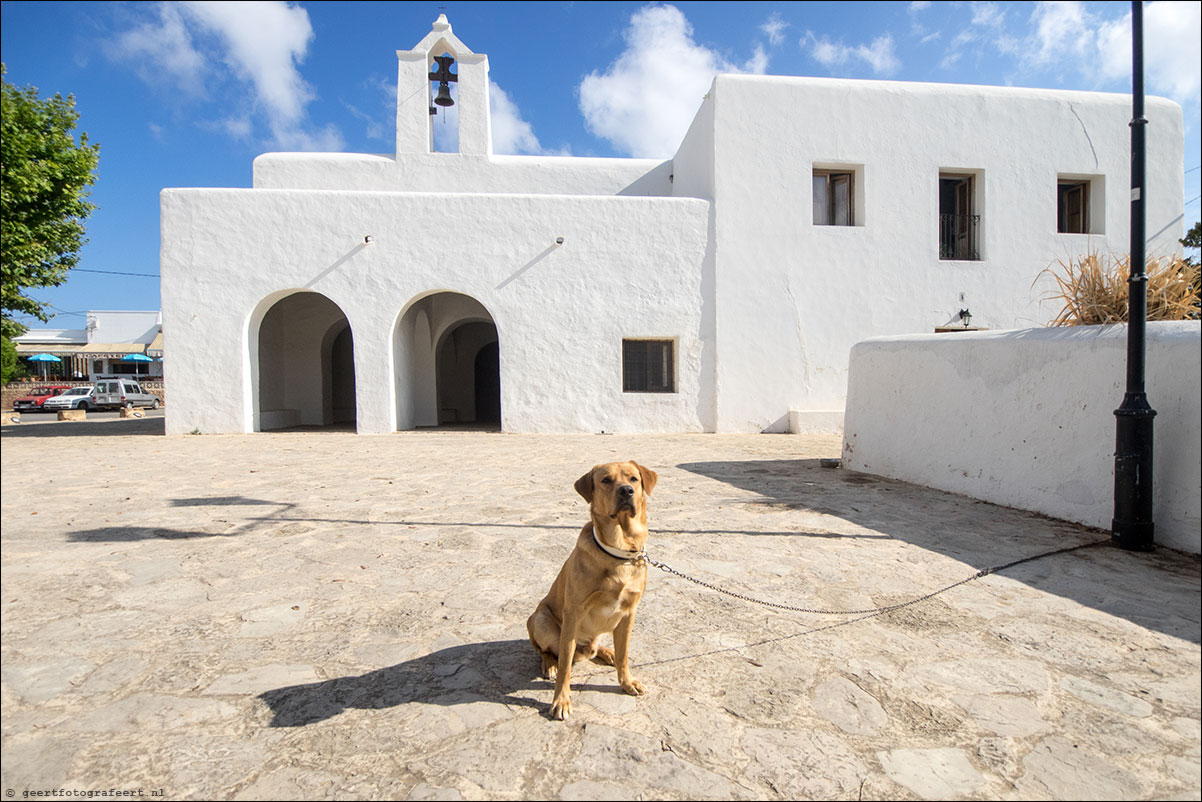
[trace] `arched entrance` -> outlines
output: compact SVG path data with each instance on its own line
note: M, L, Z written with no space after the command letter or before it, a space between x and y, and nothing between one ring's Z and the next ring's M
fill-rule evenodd
M263 315L257 331L250 333L257 343L257 352L252 350L252 371L255 399L254 430L263 431L300 426L354 425L356 418L356 397L353 336L348 320L338 305L318 292L298 291L277 299Z
M424 296L413 302L400 317L394 334L397 386L397 424L399 429L444 425L462 425L500 429L502 423L499 336L493 317L479 302L468 296L451 292L439 292Z

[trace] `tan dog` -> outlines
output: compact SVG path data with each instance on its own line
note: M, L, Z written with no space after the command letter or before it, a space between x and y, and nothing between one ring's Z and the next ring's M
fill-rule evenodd
M629 695L643 695L644 687L630 676L628 647L636 609L646 586L647 568L642 556L647 534L646 498L657 482L657 474L634 461L597 465L575 482L575 489L590 505L590 522L583 527L574 547L546 596L527 621L530 641L542 659L543 676L557 680L550 712L551 718L564 720L571 714L570 681L572 664L587 658L604 665L615 665L619 684ZM605 634L613 634L613 650L599 644L599 640Z

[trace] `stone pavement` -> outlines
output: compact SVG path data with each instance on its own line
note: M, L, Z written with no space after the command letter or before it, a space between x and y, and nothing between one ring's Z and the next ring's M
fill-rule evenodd
M584 663L574 675L574 714L566 723L547 719L551 690L526 639L525 619L549 586L587 514L571 483L594 463L632 457L660 472L651 507L650 555L684 572L751 596L810 608L869 609L918 598L993 566L1069 545L1108 540L1105 533L910 485L819 466L840 453L839 438L778 435L530 436L464 432L416 432L374 437L318 432L164 438L161 419L3 427L2 783L7 798L126 791L169 799L1200 799L1199 561L1173 552L1134 555L1103 545L1016 565L889 613L850 615L794 613L748 604L653 569L632 638L634 674L649 690L641 699L620 692L611 669Z

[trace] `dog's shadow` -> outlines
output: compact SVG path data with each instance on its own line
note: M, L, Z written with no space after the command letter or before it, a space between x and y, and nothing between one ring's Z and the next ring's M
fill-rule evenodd
M536 708L546 714L553 682L539 677L539 661L527 640L508 640L467 644L447 648L388 667L362 674L270 690L259 695L272 711L271 727L297 727L329 719L349 709L385 709L411 703L451 705L487 702ZM599 684L573 683L573 689L623 693L614 680L606 684L603 679ZM547 701L540 701L524 692L546 691Z

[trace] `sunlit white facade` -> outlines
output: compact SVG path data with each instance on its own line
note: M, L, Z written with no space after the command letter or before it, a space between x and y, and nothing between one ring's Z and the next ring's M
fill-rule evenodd
M489 123L487 58L466 48L442 17L417 47L398 53L397 150L389 155L281 153L258 157L251 189L167 189L162 194L162 291L171 396L168 432L235 432L352 422L360 433L382 433L424 426L491 423L511 432L834 431L841 425L850 347L866 337L932 331L970 315L973 327L1010 328L1043 323L1055 315L1043 268L1088 249L1127 250L1130 98L1120 95L987 87L738 75L718 75L673 159L655 160L493 155ZM1155 97L1148 100L1148 227L1151 251L1174 252L1182 235L1183 133L1180 107ZM434 152L431 138L434 56L451 55L457 72L458 153Z

